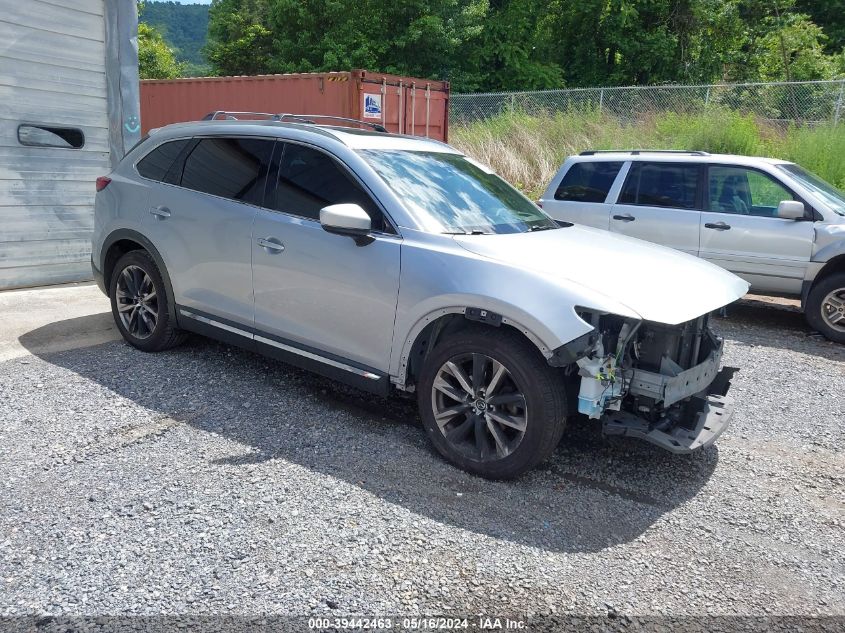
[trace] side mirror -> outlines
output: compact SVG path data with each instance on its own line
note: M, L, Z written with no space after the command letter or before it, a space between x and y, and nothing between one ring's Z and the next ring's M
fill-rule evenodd
M796 220L805 218L805 208L803 203L799 201L789 200L784 200L779 203L776 215L779 218Z
M360 205L352 203L342 203L325 207L320 210L320 222L323 229L327 232L359 238L366 238L372 229L371 218Z

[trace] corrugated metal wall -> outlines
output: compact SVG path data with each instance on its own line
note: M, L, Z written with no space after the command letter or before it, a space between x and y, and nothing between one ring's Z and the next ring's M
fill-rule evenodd
M107 102L104 0L0 0L0 185L0 288L73 281L90 278L90 240L93 223L94 180L109 171L109 126ZM22 146L18 139L18 127L23 123L81 128L86 139L82 149Z

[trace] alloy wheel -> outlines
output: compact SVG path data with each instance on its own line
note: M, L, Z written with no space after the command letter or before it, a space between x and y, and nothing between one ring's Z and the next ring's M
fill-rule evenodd
M826 324L835 330L845 333L845 288L841 288L832 291L826 295L821 304L821 315Z
M516 450L524 437L528 421L528 412L524 393L504 364L484 354L472 353L455 356L442 365L434 380L431 396L435 422L446 440L456 451L474 460L489 461L505 458Z
M116 282L116 301L118 313L123 327L134 337L140 339L146 339L154 332L158 319L158 300L156 290L152 279L141 267L134 265L129 265L121 271Z

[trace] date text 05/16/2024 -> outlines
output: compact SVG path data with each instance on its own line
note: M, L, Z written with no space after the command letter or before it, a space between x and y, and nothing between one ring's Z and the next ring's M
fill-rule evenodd
M523 620L500 617L478 615L471 617L403 617L399 618L379 617L313 617L308 620L309 629L318 630L330 629L335 630L423 630L526 630L526 624Z

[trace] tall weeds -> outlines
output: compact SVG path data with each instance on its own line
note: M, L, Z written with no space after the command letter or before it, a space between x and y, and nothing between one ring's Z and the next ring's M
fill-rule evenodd
M840 187L845 187L845 126L797 127L783 128L752 117L725 110L714 109L700 114L662 113L627 121L595 112L529 113L521 111L508 112L492 118L464 125L452 124L450 142L469 155L488 165L531 197L539 196L565 158L587 149L685 149L722 153L767 156L795 161Z

